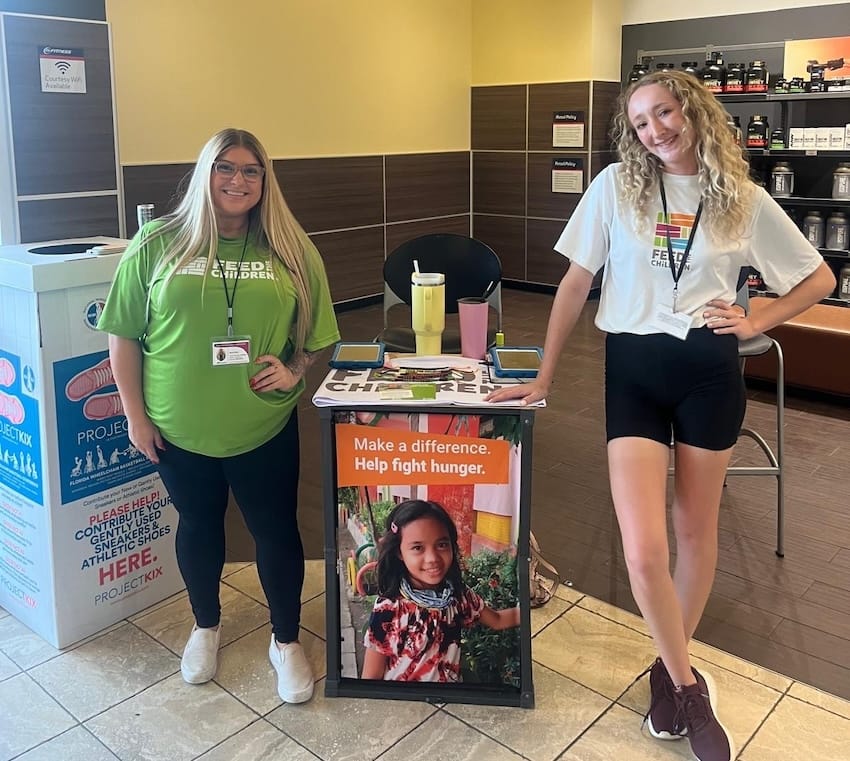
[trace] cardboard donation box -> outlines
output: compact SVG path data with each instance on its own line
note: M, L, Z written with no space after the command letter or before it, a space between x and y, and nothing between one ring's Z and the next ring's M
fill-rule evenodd
M166 491L151 464L129 443L126 420L109 365L106 336L95 328L125 241L102 237L0 246L0 605L54 646L63 648L182 589L173 549L177 518Z

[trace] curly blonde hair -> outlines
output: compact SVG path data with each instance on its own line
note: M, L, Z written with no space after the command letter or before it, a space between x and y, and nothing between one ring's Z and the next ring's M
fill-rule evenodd
M622 162L620 177L620 195L622 200L634 209L638 231L646 228L652 204L656 202L656 192L663 165L660 159L648 151L641 142L628 117L628 107L631 97L639 88L655 84L665 87L681 105L685 125L681 135L693 142L698 168L698 177L703 203L703 219L706 231L715 239L733 239L742 235L751 216L755 185L751 179L749 166L728 125L728 114L712 93L690 74L676 71L658 71L646 75L629 86L620 96L612 130L612 135Z
M257 137L243 129L226 128L213 135L203 147L191 175L186 192L173 213L161 218L162 223L141 238L144 244L166 235L173 234L158 263L155 276L166 271L165 283L169 281L176 271L200 255L207 259L207 275L212 269L218 249L218 226L210 189L210 177L214 163L222 153L233 147L243 147L250 151L264 169L263 188L260 202L249 212L249 232L256 236L258 246L269 249L291 276L298 300L297 321L293 338L296 352L302 351L312 322L312 304L308 271L306 234L289 209L276 178L271 160Z

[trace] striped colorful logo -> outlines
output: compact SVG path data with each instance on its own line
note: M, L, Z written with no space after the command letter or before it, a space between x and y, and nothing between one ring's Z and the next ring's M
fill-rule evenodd
M669 222L666 222L664 212L658 212L654 237L654 246L666 250L668 236L674 253L682 254L686 248L687 242L692 232L695 216L694 214L673 213L669 215Z

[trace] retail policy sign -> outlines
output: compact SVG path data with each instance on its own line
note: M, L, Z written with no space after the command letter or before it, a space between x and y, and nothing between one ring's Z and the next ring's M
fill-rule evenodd
M86 82L84 53L83 49L57 47L51 46L41 46L39 50L39 55L41 86L41 92L82 93L86 93Z

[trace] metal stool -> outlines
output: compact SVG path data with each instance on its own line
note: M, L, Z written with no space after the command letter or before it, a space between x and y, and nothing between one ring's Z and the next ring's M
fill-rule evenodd
M750 339L739 342L739 355L741 371L743 375L747 358L766 354L771 348L775 350L777 363L776 380L776 447L775 452L760 434L743 426L738 436L746 436L754 441L762 451L770 464L766 466L730 466L727 470L727 475L740 476L775 476L777 481L777 535L776 556L784 558L784 491L782 470L784 446L784 401L785 397L784 378L784 359L780 344L774 339L764 334L760 334Z
M777 481L777 541L775 553L779 558L784 557L784 490L782 469L784 446L784 359L780 344L774 339L764 334L760 334L750 339L739 342L739 364L742 376L747 358L765 354L772 348L776 351L777 367L776 390L776 431L777 441L775 452L761 434L746 427L741 428L739 436L746 436L755 442L767 458L769 465L763 466L731 466L727 468L727 476L775 476ZM673 465L667 469L670 476L676 472ZM671 441L672 448L676 442Z

